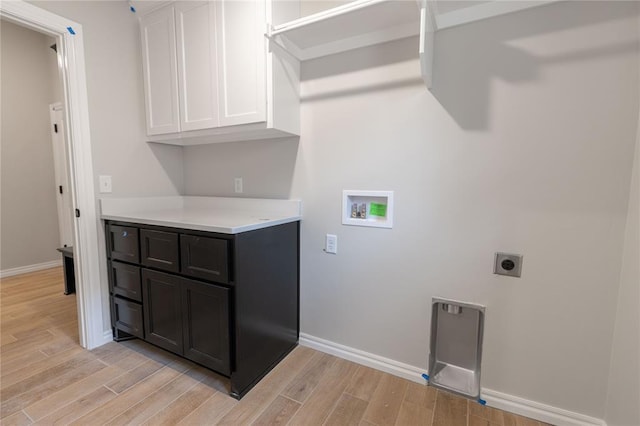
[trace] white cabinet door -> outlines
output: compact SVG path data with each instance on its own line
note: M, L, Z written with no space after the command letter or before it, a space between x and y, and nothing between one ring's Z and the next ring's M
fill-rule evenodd
M264 36L266 13L264 0L250 1L224 0L217 2L218 41L217 60L219 72L218 86L219 90L219 108L220 126L226 126L266 121L266 73L265 69L266 41Z
M215 2L202 1L194 2L180 2L175 3L178 74L179 93L182 131L196 130L217 127L219 123L218 116L218 97L216 55L216 35Z
M161 9L146 16L140 21L142 41L143 69L144 75L147 130L148 135L153 135L180 132L176 62L176 50L174 12L172 7Z

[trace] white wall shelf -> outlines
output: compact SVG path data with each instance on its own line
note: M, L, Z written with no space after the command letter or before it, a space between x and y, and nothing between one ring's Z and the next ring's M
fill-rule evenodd
M434 35L436 31L555 2L560 0L535 0L525 1L483 0L464 2L447 2L443 0L356 0L346 4L269 28L266 35L272 42L279 45L299 60L307 60L412 36L420 35L420 45L419 54L422 76L427 88L431 87L432 79Z
M293 55L302 60L311 59L357 48L385 42L420 34L420 23L419 10L416 2L412 1L384 0L357 0L350 3L276 26L271 29L269 37L282 37L281 42Z
M388 228L393 228L393 191L371 191L349 190L343 190L342 213L342 224L347 225L373 227Z

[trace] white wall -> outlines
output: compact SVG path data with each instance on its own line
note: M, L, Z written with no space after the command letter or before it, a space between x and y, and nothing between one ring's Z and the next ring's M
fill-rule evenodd
M1 102L2 106L1 147L1 247L0 270L24 267L59 260L60 256L56 249L60 245L54 176L54 164L50 128L49 105L55 101L55 69L49 65L56 54L47 47L48 37L8 22L2 21L0 25L1 37Z
M640 127L636 144L631 188L625 232L623 259L611 361L606 416L607 426L617 426L640 425L640 211L640 141Z
M284 182L272 171L292 168L289 150L282 159L272 154L283 147L266 141L250 143L264 151L264 167L252 167L254 159L244 159L248 148L243 144L185 148L185 192L189 195L228 195L233 177L243 174L246 192L253 196L266 195L301 197L304 202L301 256L301 328L305 333L423 368L427 365L431 297L440 296L483 304L487 306L482 380L483 387L603 419L608 376L638 112L638 4L634 2L564 2L437 33L434 90L429 93L421 83L417 56L418 40L413 38L303 63L302 131L292 183ZM391 230L341 226L340 217L342 189L395 190L395 227ZM523 276L520 280L491 274L495 250L524 254ZM338 255L323 254L324 234L333 232L339 236Z

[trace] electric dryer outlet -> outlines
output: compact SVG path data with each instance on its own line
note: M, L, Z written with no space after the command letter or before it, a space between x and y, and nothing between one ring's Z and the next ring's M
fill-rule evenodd
M512 254L508 253L496 252L494 260L494 274L509 276L514 277L521 277L521 273L522 267L523 256L518 254Z

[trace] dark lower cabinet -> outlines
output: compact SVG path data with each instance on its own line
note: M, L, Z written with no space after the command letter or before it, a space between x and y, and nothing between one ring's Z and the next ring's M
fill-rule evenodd
M297 345L299 334L299 223L293 222L232 235L122 222L107 221L106 228L109 239L107 248L110 284L113 334L117 341L137 337L200 364L228 377L231 396L239 399L248 392L284 357Z
M182 310L184 345L184 353L185 357L226 375L230 375L229 314L229 288L182 278Z
M177 276L150 270L142 269L142 281L146 332L145 339L151 343L178 354L182 354L183 350L182 320L181 289L181 278Z

